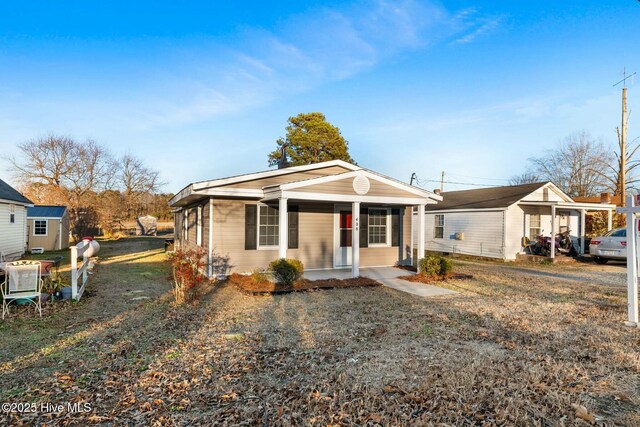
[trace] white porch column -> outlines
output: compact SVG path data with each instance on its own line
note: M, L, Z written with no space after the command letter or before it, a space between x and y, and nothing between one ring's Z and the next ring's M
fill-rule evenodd
M580 237L580 255L584 256L585 252L585 248L586 226L586 209L581 209L580 214L580 232L581 230Z
M352 277L357 278L359 275L359 267L360 227L359 221L360 217L360 202L353 202L352 205Z
M612 229L612 212L613 212L610 208L607 212L607 231Z
M279 201L279 258L286 258L287 251L288 245L288 221L287 198L280 198Z
M213 214L213 204L214 200L212 196L209 199L209 217L208 240L207 244L208 250L208 277L211 278L213 274Z
M552 204L551 209L551 230L550 251L550 256L552 259L555 258L555 230L556 210L556 206Z
M418 246L417 257L416 261L418 261L425 256L425 205L421 203L418 207Z

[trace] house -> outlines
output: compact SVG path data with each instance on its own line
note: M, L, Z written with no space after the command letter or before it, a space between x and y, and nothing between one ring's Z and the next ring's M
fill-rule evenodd
M67 249L69 247L70 225L70 221L68 211L65 206L52 206L38 205L27 208L28 249L41 248L47 251Z
M350 268L354 277L359 276L359 267L386 266L411 262L412 250L411 209L415 206L423 213L426 206L437 203L442 197L353 164L338 160L314 164L278 169L189 184L169 201L175 215L176 244L180 247L201 247L207 252L209 276L238 272L250 272L257 268L265 268L273 260L280 258L295 258L302 261L306 270L342 268ZM418 239L417 245L424 249L424 239ZM424 221L415 225L424 232Z
M27 223L27 206L32 205L32 202L5 182L0 179L0 253L4 258L9 260L18 258L23 255L26 249Z
M529 184L447 192L440 193L444 200L436 205L427 205L425 246L428 251L469 255L507 260L516 260L516 255L523 252L522 240L524 236L532 240L538 235L548 236L569 229L575 246L580 253L584 255L585 219L587 211L607 211L609 225L611 229L612 214L616 206L608 203L596 203L576 202L551 182L541 182Z

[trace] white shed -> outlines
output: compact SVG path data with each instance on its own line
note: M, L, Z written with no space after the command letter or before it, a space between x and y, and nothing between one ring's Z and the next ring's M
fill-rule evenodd
M25 253L27 244L27 206L32 205L32 202L5 182L0 179L0 253L4 258L9 260L19 258Z
M587 211L604 210L609 212L609 228L611 228L611 214L615 209L615 205L598 203L577 203L551 182L447 192L440 193L444 200L436 205L428 205L425 214L425 249L429 251L477 256L510 260L516 260L516 255L523 252L522 238L526 236L531 239L540 234L547 236L569 229L576 248L580 253L584 253L585 215ZM414 243L418 239L414 236Z

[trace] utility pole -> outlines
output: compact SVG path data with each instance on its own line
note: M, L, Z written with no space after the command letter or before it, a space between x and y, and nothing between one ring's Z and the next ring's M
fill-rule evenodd
M440 191L443 192L444 190L444 179L445 173L446 172L442 171L441 176L441 182Z
M623 84L622 93L622 112L621 129L616 129L618 135L620 150L620 161L619 182L621 197L621 202L623 207L626 206L626 185L627 163L627 124L628 118L626 100L627 102L627 93L626 80L634 76L636 72L628 76L626 75L626 67L623 72L623 79L612 86L615 86L621 83Z

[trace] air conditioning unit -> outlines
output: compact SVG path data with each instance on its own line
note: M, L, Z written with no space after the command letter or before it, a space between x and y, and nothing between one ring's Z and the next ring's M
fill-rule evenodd
M464 240L464 233L462 232L456 232L455 235L455 240Z

